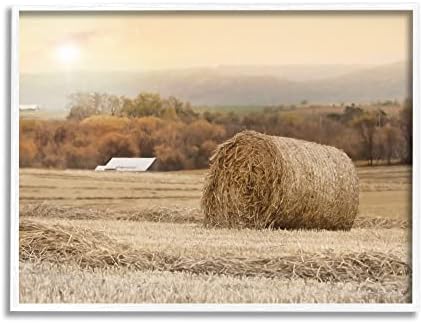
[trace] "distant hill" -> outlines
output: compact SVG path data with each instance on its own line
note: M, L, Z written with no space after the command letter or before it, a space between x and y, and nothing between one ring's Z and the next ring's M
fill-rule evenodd
M143 71L85 72L74 72L70 74L22 74L20 80L20 104L38 104L47 109L64 109L67 102L67 96L71 93L79 91L95 91L118 95L133 96L141 91L156 92L165 97L174 96L198 105L257 105L294 104L304 100L315 103L354 102L365 102L392 99L401 100L411 95L411 76L409 65L403 62L378 66L350 65L299 65L277 66L222 66L211 68L196 68L176 70Z

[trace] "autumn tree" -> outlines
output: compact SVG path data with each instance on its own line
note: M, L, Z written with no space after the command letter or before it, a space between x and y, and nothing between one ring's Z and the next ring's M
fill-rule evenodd
M175 112L176 118L173 118L173 120L178 119L184 122L189 123L193 121L198 119L199 115L192 108L189 102L183 102L176 98L172 96L167 99L163 101L163 106L165 110L168 109Z
M333 112L327 114L327 117L332 120L340 122L344 124L346 124L350 123L354 120L360 118L365 113L363 109L353 103L351 105L347 105L342 113L337 113Z
M162 119L155 117L144 117L142 118L138 118L133 120L131 124L131 135L138 150L140 157L154 157L154 148L157 143L156 135L159 129L164 126L164 122Z
M34 143L31 139L27 140L22 140L21 138L19 145L19 166L22 167L29 167L34 165L34 159L37 153L37 149L35 144Z
M362 140L364 153L369 163L369 165L373 165L375 149L375 138L378 121L377 115L374 113L368 112L356 118L352 122L353 125L358 132L359 135Z
M98 154L97 150L94 146L77 147L70 145L65 145L62 150L65 157L65 162L66 168L75 169L85 169L87 168L92 169L97 166Z
M153 93L141 93L133 100L125 100L122 110L123 115L134 118L138 117L151 116L160 116L162 112L162 108L163 104L160 95Z
M187 168L188 161L186 155L182 152L180 148L163 144L159 144L161 145L156 146L154 152L158 159L161 169L166 171L173 170L179 170Z
M74 93L69 96L70 101L68 105L69 110L68 119L71 120L82 120L93 115L104 115L106 114L114 116L115 115L119 115L124 103L124 97L119 97L114 95L110 95L103 93L92 92L88 93L84 92L77 92L79 93Z
M108 115L95 115L87 118L81 121L80 124L82 128L88 129L95 134L100 135L110 132L125 132L125 129L127 129L130 121L128 118L123 117L119 117Z
M101 140L98 147L98 163L104 164L109 161L113 157L133 157L137 155L137 148L128 136L123 135L119 133L114 132L108 134L103 138Z
M388 164L394 161L411 162L412 152L412 106L411 101L406 102L398 115L383 112L380 104L373 105L370 109L360 107L353 104L345 106L342 112L322 113L317 108L310 113L303 112L299 109L293 110L288 106L269 106L240 113L223 109L207 109L200 113L189 104L174 97L163 98L153 93L141 93L133 98L121 97L97 93L77 93L72 96L70 113L67 121L20 119L20 139L21 167L93 168L98 162L105 163L113 156L130 157L156 157L160 160L156 167L161 170L191 169L207 167L209 158L218 145L240 131L247 129L259 131L270 135L290 137L312 141L337 147L343 150L354 160L367 159L371 166L375 160L386 160Z
M403 157L403 161L407 163L412 163L413 141L413 124L412 107L412 103L410 100L406 100L404 108L400 111L399 118L399 129L403 140L405 145L405 152Z

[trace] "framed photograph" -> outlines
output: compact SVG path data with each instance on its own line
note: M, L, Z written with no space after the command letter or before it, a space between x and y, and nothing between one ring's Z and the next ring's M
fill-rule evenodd
M417 70L419 63L417 34L418 4L397 2L386 4L190 4L168 5L158 4L73 7L15 7L12 12L11 300L11 311L348 311L409 312L417 310L417 259L418 215L417 186L416 119L419 107Z

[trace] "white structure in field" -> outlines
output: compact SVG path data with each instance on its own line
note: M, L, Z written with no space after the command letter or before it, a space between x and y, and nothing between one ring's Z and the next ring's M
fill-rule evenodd
M112 171L110 170L119 171L140 172L147 171L152 165L155 162L156 158L122 158L114 157L105 165L98 165L95 169L95 171Z
M98 165L95 169L95 171L104 171L105 170L105 166L103 165Z
M32 104L28 105L22 104L23 105L19 105L19 111L36 111L40 110L40 106L36 104Z

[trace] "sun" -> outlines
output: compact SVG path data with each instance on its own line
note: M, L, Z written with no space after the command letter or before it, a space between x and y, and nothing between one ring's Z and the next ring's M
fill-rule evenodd
M80 50L76 45L69 43L65 43L67 44L62 44L56 48L56 53L55 53L58 60L63 64L70 64L78 60L78 59L80 55Z

